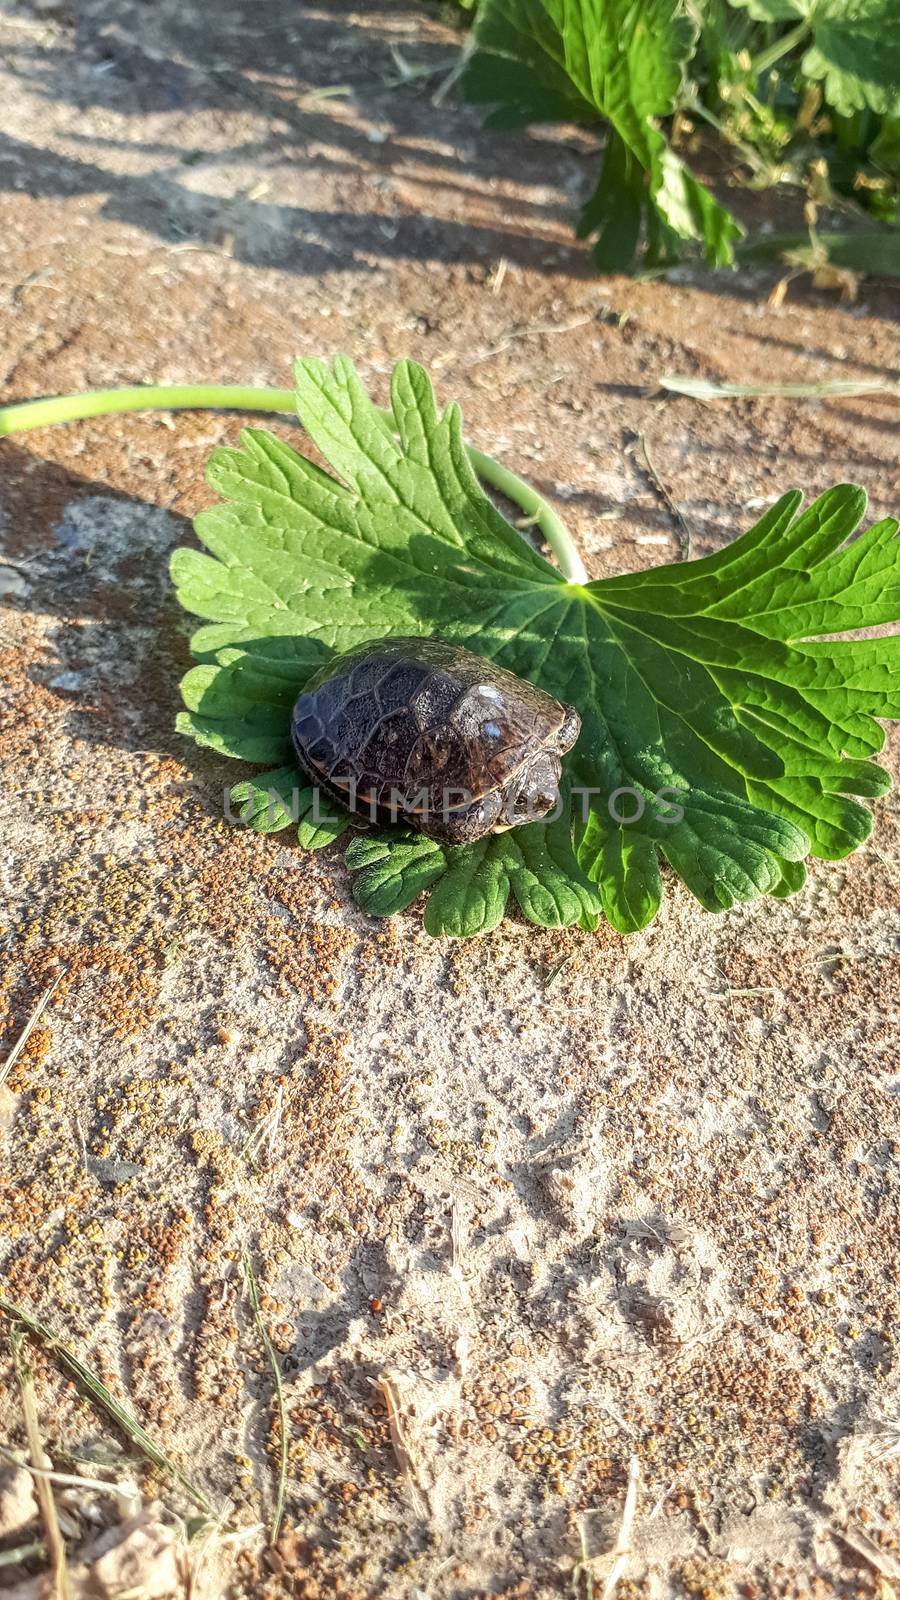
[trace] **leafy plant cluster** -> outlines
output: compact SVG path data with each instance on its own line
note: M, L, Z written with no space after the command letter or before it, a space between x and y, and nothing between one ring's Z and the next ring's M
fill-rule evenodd
M196 529L209 554L186 547L175 553L172 571L182 605L205 621L191 642L199 662L183 681L182 732L226 755L273 768L232 791L247 824L264 832L295 826L309 849L331 842L351 824L348 816L323 825L290 754L290 708L310 673L333 653L386 635L441 634L511 669L579 708L583 732L565 762L565 782L582 797L559 817L453 848L396 828L379 835L355 832L346 855L361 906L385 916L428 894L424 925L434 934L470 935L496 926L512 897L527 918L542 925L595 927L602 914L622 933L646 926L660 906L664 860L708 910L719 911L764 894L786 896L803 885L806 855L837 858L856 849L872 828L870 811L857 800L885 793L889 775L870 759L884 744L879 718L900 715L900 636L860 639L858 632L900 618L898 522L888 519L858 534L866 495L852 486L835 487L801 513L799 492L785 494L747 534L713 556L592 582L571 580L534 550L485 494L471 465L456 404L439 413L427 373L408 360L394 368L390 413L374 407L349 361L337 356L332 367L311 358L296 364L296 404L301 421L332 472L326 472L265 431L247 429L240 448L215 451L208 478L224 502L198 516ZM608 802L625 791L644 800L630 821ZM681 817L653 803L661 791L678 793Z
M690 169L704 130L728 147L733 171L751 188L792 182L804 188L807 232L769 243L768 250L814 268L829 260L858 271L868 270L870 252L878 258L874 271L900 273L900 232L876 228L821 237L814 228L821 207L835 207L891 226L900 218L900 0L457 0L474 20L471 55L461 82L467 99L490 107L486 125L500 129L545 122L605 123L607 134L598 180L579 217L578 234L593 239L593 255L601 270L626 270L640 252L647 267L670 265L688 244L719 266L733 263L743 228Z

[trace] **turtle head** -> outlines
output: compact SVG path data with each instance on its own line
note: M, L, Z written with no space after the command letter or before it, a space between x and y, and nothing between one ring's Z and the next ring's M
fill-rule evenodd
M540 819L552 811L558 802L561 771L561 757L573 747L581 731L581 718L576 709L568 705L563 707L564 716L559 728L548 742L533 754L516 773L506 789L501 819L495 826L495 832L505 827L515 827Z

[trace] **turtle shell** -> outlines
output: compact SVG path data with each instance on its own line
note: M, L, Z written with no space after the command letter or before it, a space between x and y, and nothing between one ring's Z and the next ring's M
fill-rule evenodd
M542 689L461 646L436 638L412 637L371 641L335 658L311 678L295 704L292 727L293 742L300 763L314 779L353 806L397 806L413 821L420 810L439 810L455 788L471 802L507 788L514 776L538 751L551 746L574 713Z

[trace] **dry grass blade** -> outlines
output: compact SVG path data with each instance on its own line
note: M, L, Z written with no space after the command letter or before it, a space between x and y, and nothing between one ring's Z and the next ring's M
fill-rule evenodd
M145 1431L138 1421L122 1406L89 1368L64 1344L56 1333L13 1302L0 1294L0 1310L14 1322L18 1322L33 1336L37 1338L81 1386L87 1397L102 1409L120 1428L150 1462L177 1482L194 1503L209 1514L215 1515L214 1507L203 1493L164 1452Z
M120 1497L133 1498L139 1494L136 1484L128 1480L114 1481L90 1478L56 1471L50 1468L23 1461L13 1450L0 1443L0 1457L14 1467L29 1472L34 1479L40 1479L63 1486L83 1488L101 1493L108 1493Z
M567 334L597 320L598 312L592 311L564 323L556 324L530 322L517 325L511 328L507 336L498 343L473 356L465 363L468 368L492 359L503 353L516 342L541 337L549 337Z
M629 1464L628 1480L622 1518L618 1535L613 1551L613 1563L604 1585L603 1600L612 1600L617 1585L625 1570L631 1551L631 1540L640 1483L640 1461L636 1455L632 1455Z
M432 98L432 105L438 108L462 75L475 46L474 33L470 32L465 38L457 60L443 79Z
M849 1525L843 1527L833 1524L830 1530L832 1534L849 1548L863 1561L873 1568L881 1577L889 1582L896 1582L900 1577L900 1560L887 1549L883 1549L863 1527Z
M601 1555L590 1556L584 1519L579 1520L578 1529L582 1556L574 1566L572 1576L572 1591L577 1600L581 1593L582 1579L584 1584L584 1600L594 1600L594 1567L599 1562L611 1562L602 1592L602 1600L612 1600L619 1582L623 1576L631 1553L632 1533L636 1512L641 1473L639 1457L631 1455L626 1492L621 1522L614 1547Z
M577 1528L581 1552L581 1558L576 1564L573 1570L571 1587L574 1600L580 1600L582 1578L584 1582L584 1600L594 1600L594 1584L585 1521L582 1516L578 1521Z
M764 397L805 398L849 397L883 393L900 396L900 383L887 379L853 380L824 380L820 382L791 384L767 383L754 384L724 383L719 384L699 377L678 374L661 376L658 380L658 387L667 392L705 401L720 399Z
M274 1160L274 1152L280 1126L283 1108L283 1086L279 1085L274 1106L264 1119L252 1130L238 1152L240 1158L245 1160L252 1169L256 1170L257 1155L264 1141L268 1139L268 1159L270 1163Z
M64 968L41 995L34 1009L12 1048L8 1056L0 1069L0 1086L1 1088L13 1067L21 1055L33 1030L43 1013L65 974Z
M548 969L542 981L542 986L545 990L550 987L574 958L575 952L570 951L555 961Z
M58 1519L52 1488L43 1473L53 1465L44 1450L41 1437L31 1370L24 1352L25 1336L23 1332L14 1329L9 1336L16 1376L20 1390L29 1450L34 1471L33 1475L34 1489L44 1527L53 1576L54 1592L58 1600L71 1600L71 1587L68 1574L65 1545Z
M284 1512L288 1457L288 1446L287 1411L280 1365L262 1316L256 1279L249 1257L245 1254L243 1258L243 1265L255 1320L273 1375L280 1426L280 1452L279 1473L275 1504L270 1530L270 1544L274 1546L278 1539Z

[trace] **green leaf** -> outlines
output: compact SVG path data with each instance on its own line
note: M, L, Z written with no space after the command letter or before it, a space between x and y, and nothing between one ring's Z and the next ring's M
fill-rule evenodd
M349 818L334 804L330 804L317 795L314 789L303 790L298 819L298 842L306 849L314 851L333 843L347 831Z
M305 850L320 850L345 834L351 821L347 813L323 798L296 765L289 765L235 785L231 792L231 804L239 809L239 818L257 834L280 834L285 827L296 827L296 836Z
M390 838L382 836L359 838L352 843L346 854L347 866L358 874L354 882L354 896L363 909L375 916L384 917L403 911L447 871L449 854L444 847L421 835L408 835L399 831Z
M896 115L900 109L900 0L730 0L733 5L746 9L755 20L771 22L804 20L810 25L811 39L802 58L801 69L807 78L822 81L824 100L841 115L849 116L867 106L883 115Z
M359 873L354 886L355 898L365 911L381 916L406 908L419 894L435 885L425 910L425 930L436 936L468 937L489 931L500 923L512 894L527 919L537 924L556 928L576 924L588 928L596 927L601 910L597 892L573 858L569 820L566 816L549 825L532 824L509 835L494 835L467 846L445 847L421 836L383 837L356 841L347 854L347 866Z
M287 765L256 778L244 781L232 787L230 793L230 804L239 808L239 819L255 832L268 833L283 831L298 819L298 796L302 790L311 795L311 790L296 765Z
M223 754L256 762L279 760L289 752L289 715L292 702L290 688L271 671L259 670L252 661L247 667L247 658L226 649L217 664L206 664L193 668L182 681L180 690L187 709L176 718L177 729L194 737L199 744L211 747Z
M614 130L610 130L597 187L583 208L577 226L578 237L585 238L598 233L591 253L599 270L605 272L625 271L630 267L638 247L645 209L646 195L643 169L626 144Z
M545 926L593 925L601 910L622 933L644 927L659 909L665 860L706 908L716 912L760 895L796 892L805 855L840 858L868 837L872 815L858 800L885 792L888 775L869 759L884 743L878 719L900 714L900 637L857 636L900 616L900 541L891 519L858 533L866 496L851 485L830 490L801 513L799 492L784 495L747 534L711 557L594 582L571 585L527 544L483 493L465 452L457 406L438 415L427 375L410 361L396 366L391 385L396 435L369 401L350 362L338 356L332 369L311 359L297 365L297 402L303 425L339 477L330 477L263 432L247 433L242 451L216 453L212 475L230 501L199 518L198 530L225 569L221 579L176 556L180 600L218 629L218 654L185 679L186 732L229 753L287 748L291 704L314 664L363 640L395 634L440 634L491 658L579 707L583 732L564 765L572 794L561 817L451 849L399 830L354 840L347 854L359 903L374 915L390 915L426 892L428 931L463 936L495 927L513 900L528 919ZM285 800L297 775L287 766L238 789L250 826L261 826L270 786ZM324 842L305 812L301 840Z
M771 892L775 898L787 898L796 893L804 886L807 874L805 864L801 862L786 862L784 866L782 880Z
M233 786L230 792L231 805L239 807L239 819L255 832L274 833L293 825L297 826L299 843L306 849L315 850L332 843L349 829L349 815L325 802L294 763Z
M629 830L607 828L591 814L579 850L579 859L590 877L599 884L603 912L613 927L623 934L640 930L654 919L659 909L662 895L662 881L657 850L652 839Z
M724 266L733 260L733 244L741 231L735 220L689 172L667 143L657 123L675 110L685 71L696 44L696 28L677 0L524 0L483 0L475 28L476 51L462 80L468 99L496 107L486 120L490 127L513 127L539 121L610 122L609 142L597 187L582 213L578 233L601 232L595 252L600 267L613 268L628 264L638 243L642 213L653 255L662 259L661 236L698 242L710 261Z

